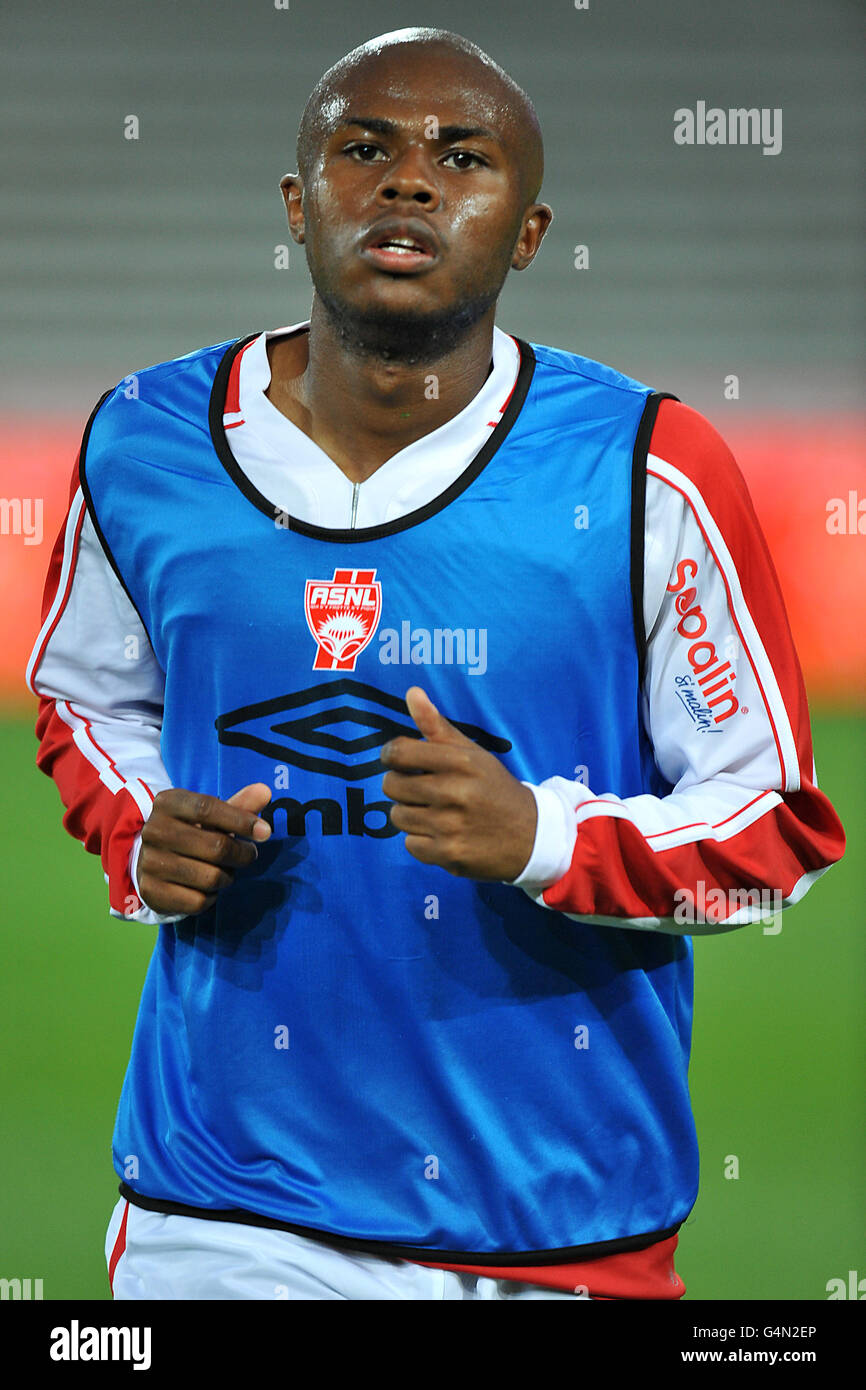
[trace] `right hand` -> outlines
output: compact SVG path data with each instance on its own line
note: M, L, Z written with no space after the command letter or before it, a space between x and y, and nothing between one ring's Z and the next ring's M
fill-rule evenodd
M270 825L256 814L270 801L271 791L264 783L246 785L227 800L175 787L158 792L150 816L142 828L137 873L140 895L145 905L160 914L191 915L207 910L215 903L220 891L233 881L235 869L249 865L258 857L254 842L267 840L272 833Z

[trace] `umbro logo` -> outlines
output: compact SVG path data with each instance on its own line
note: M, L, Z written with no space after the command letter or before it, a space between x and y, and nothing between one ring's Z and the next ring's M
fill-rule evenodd
M377 752L395 736L421 737L409 713L405 699L387 694L370 684L345 677L227 712L214 721L220 743L249 748L273 760L289 763L302 769L355 782L384 772ZM511 742L471 724L451 719L454 726L486 750L500 755L511 751Z
M274 760L327 776L338 777L350 784L383 772L378 752L386 742L399 735L421 738L404 700L348 676L226 713L214 721L220 743L249 748ZM389 839L400 832L389 822L390 801L366 802L363 789L346 785L345 808L335 798L317 797L305 804L292 797L278 797L261 813L274 829L277 813L283 813L288 836L306 835L308 814L319 815L322 835L358 835ZM499 754L509 752L512 743L466 722L449 721L486 750ZM382 817L382 824L370 824L369 815Z

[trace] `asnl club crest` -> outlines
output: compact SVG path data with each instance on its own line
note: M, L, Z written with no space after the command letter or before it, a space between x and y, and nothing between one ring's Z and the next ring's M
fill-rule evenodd
M381 583L375 580L376 569L355 569L335 567L332 580L307 580L305 587L305 614L308 626L316 642L316 654L312 670L354 671L357 659L374 635L381 613Z

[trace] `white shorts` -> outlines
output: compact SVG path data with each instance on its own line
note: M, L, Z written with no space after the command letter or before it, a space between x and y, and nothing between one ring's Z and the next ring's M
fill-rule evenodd
M151 1212L119 1198L106 1231L105 1254L114 1300L416 1300L587 1299L587 1295L517 1282L424 1267L405 1260L352 1253L288 1232L238 1223Z

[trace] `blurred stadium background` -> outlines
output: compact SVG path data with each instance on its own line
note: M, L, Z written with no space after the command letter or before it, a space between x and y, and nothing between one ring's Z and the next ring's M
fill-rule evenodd
M109 1143L152 931L109 919L100 865L63 831L57 789L35 769L35 706L22 677L36 634L47 558L64 514L71 468L86 417L103 391L133 370L207 344L307 317L311 293L303 257L293 244L288 269L275 269L275 248L287 242L277 178L294 166L294 136L305 97L322 71L356 43L407 24L436 24L466 34L502 63L534 98L546 137L545 196L556 216L536 266L509 279L497 319L504 329L605 361L700 408L729 441L747 478L777 565L809 690L818 774L849 832L849 853L771 935L756 926L696 944L696 1012L691 1083L703 1159L700 1199L681 1232L678 1263L691 1299L826 1299L828 1279L864 1275L864 824L866 535L828 532L828 504L866 500L863 397L862 7L840 0L592 2L528 5L506 0L473 16L459 0L412 6L381 0L313 4L224 0L36 6L9 0L0 19L0 94L4 237L0 496L44 500L42 543L32 543L7 520L1 539L0 742L4 942L0 1100L0 1277L42 1278L45 1298L108 1298L101 1241L117 1191ZM709 106L783 109L782 153L765 157L759 147L679 147L673 141L673 112L702 100ZM123 138L128 115L139 117L139 139ZM573 268L578 245L589 248L589 269ZM738 377L739 399L724 395L729 376Z

